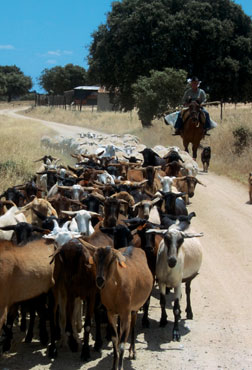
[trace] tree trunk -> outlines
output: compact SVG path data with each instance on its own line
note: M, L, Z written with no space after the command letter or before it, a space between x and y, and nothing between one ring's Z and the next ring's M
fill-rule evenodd
M142 126L144 128L148 128L152 126L152 124L150 120L141 120Z

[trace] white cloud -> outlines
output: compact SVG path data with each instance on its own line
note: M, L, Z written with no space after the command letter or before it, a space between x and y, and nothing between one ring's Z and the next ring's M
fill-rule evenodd
M53 59L50 59L46 61L48 65L49 64L56 64L57 62L57 61Z
M60 50L55 50L57 51L48 51L47 54L50 55L56 56L60 56L61 54Z
M11 50L15 49L13 45L0 45L0 49L3 50Z
M58 49L53 51L49 51L48 50L47 55L58 56L67 55L71 55L72 53L72 51L66 50L60 50Z
M68 50L64 50L63 53L65 55L72 55L73 53L73 52Z

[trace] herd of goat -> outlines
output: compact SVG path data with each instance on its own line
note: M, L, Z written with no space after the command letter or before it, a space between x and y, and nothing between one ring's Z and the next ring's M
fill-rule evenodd
M204 234L193 231L190 224L195 212L188 213L189 198L193 197L197 183L204 185L196 178L197 165L188 154L175 147L165 149L166 153L162 156L152 149L144 147L138 152L120 150L121 158L117 157L115 145L108 144L95 153L71 153L77 162L74 166L65 166L53 156L47 155L37 160L41 165L34 177L26 183L6 189L0 196L0 317L1 351L8 351L11 346L13 325L17 317L21 318L21 330L26 330L26 312L30 314L29 326L26 335L26 342L32 341L35 316L39 317L39 335L42 345L47 345L49 338L46 325L48 320L50 324L50 342L48 353L50 357L55 357L59 346L69 345L74 352L78 349L78 336L83 327L82 318L84 307L84 334L81 353L82 360L90 359L90 340L91 326L95 328L95 350L100 351L102 346L101 324L105 322L107 326L106 340L112 340L114 350L113 369L122 369L125 344L131 331L130 355L136 359L135 336L135 325L138 309L143 309L142 326L149 327L148 310L153 288L156 282L159 286L161 313L160 326L167 325L166 296L170 289L174 288L173 321L172 340L180 341L179 319L181 315L180 304L182 282L186 287L186 319L193 319L190 297L191 282L198 274L202 259L202 248L199 238ZM204 172L208 169L209 161L204 166ZM95 137L89 137L90 144Z

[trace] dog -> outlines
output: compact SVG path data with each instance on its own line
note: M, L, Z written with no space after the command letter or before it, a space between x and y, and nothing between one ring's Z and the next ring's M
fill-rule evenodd
M208 147L204 147L201 154L201 159L203 166L203 172L208 172L208 168L210 163L211 155L211 150L210 146L206 146Z

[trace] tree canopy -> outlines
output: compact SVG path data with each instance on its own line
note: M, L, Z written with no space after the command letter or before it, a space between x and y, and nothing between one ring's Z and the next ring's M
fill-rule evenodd
M14 66L0 66L0 94L8 97L9 102L15 97L26 94L32 87L32 81L31 77L27 76L25 76L23 72L17 66L13 65Z
M133 84L133 96L135 100L135 104L138 111L139 119L141 120L143 127L151 126L151 121L155 118L159 118L164 112L173 111L181 102L181 96L183 95L186 84L186 71L180 70L175 70L167 67L164 71L158 71L150 70L150 77L140 76L135 84Z
M87 84L87 73L85 69L77 65L68 64L63 67L59 66L54 67L50 69L44 69L41 74L39 78L39 83L42 88L49 93L58 94L62 94L66 91L73 89L75 87L85 85Z
M240 6L236 4L231 0L158 0L123 0L112 2L112 10L108 13L106 24L101 25L92 35L92 42L89 49L89 71L91 76L95 76L98 81L111 91L115 90L119 92L121 106L125 109L131 109L134 104L132 85L141 76L149 76L151 70L163 71L166 67L187 70L188 76L197 75L202 81L202 86L214 101L220 99L236 101L246 101L252 99L252 21L242 10Z

